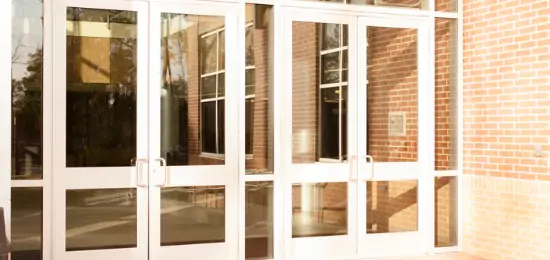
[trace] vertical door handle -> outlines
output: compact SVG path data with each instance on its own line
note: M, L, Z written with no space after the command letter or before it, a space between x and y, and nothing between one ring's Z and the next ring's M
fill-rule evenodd
M364 157L366 161L367 162L371 164L371 173L370 178L365 179L365 181L372 181L374 179L375 175L375 171L374 162L375 164L373 157L369 155L365 155Z
M155 185L158 187L162 187L166 185L167 183L168 174L167 173L167 163L165 159L163 158L157 158L153 161L158 162L163 169L163 182L160 184Z
M358 156L352 155L349 158L349 180L352 182L356 182L359 180L355 177L354 176L354 163L357 157Z
M134 165L136 173L136 186L139 187L147 187L147 185L146 184L142 184L141 181L142 174L141 173L140 162L147 162L147 160L142 158L134 158L131 160L131 164Z

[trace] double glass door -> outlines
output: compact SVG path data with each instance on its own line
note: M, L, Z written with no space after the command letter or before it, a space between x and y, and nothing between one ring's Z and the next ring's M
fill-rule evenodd
M428 80L429 46L428 24L426 20L382 15L362 16L341 14L337 11L327 11L323 14L302 9L287 9L284 15L285 48L284 73L290 76L285 79L285 123L283 137L284 142L285 202L285 218L285 241L289 246L285 259L358 259L422 254L427 251L429 195L427 183L433 160L433 121L432 91Z
M167 259L235 259L238 254L238 207L228 207L238 203L238 120L225 120L238 113L238 66L228 66L238 61L237 52L224 51L237 49L237 6L233 4L170 4L157 2L104 0L66 0L54 2L54 46L53 136L54 185L53 206L53 259Z

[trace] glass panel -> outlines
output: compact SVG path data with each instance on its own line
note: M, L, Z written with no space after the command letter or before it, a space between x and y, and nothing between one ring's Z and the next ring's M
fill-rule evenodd
M226 69L225 68L225 30L224 32L223 30L219 32L219 36L218 55L218 71Z
M11 204L12 208L11 217L11 247L12 251L11 256L11 260L38 260L42 259L42 231L43 195L41 187L28 187L23 188L11 188Z
M211 99L216 97L216 84L217 84L216 80L217 75L213 75L211 76L207 76L202 78L201 87L201 99Z
M345 74L347 79L347 64L347 46L340 47L340 42L348 42L340 38L347 37L347 32L341 35L342 27L345 32L348 27L340 24L327 24L303 22L293 22L293 110L292 114L293 148L293 163L311 163L318 162L320 158L339 159L324 162L339 162L340 157L345 160L347 152L347 144L341 142L348 142L343 129L347 129L346 110L346 97L341 97L342 88L348 84L341 81ZM336 48L323 50L321 48Z
M124 189L66 190L66 251L72 251L101 249L124 248L136 247L137 234L136 201L136 189L132 188Z
M245 100L245 153L250 156L253 152L253 141L254 127L252 124L254 121L254 112L255 100L254 98L250 98Z
M435 0L435 10L437 11L456 12L458 11L458 1L456 0Z
M225 95L225 73L222 73L218 74L218 97L224 97Z
M245 61L246 66L252 66L255 64L254 55L254 26L253 21L252 19L252 23L246 25L245 46Z
M340 80L340 52L335 52L327 54L321 55L321 72L322 70L321 84L338 83Z
M457 74L458 71L457 46L456 42L457 38L457 24L456 20L442 19L436 19L436 37L435 66L436 64L435 79L436 90L435 99L435 154L436 158L435 165L435 170L454 170L458 169L457 161L458 159L458 150L457 117L458 113L457 96L458 79Z
M273 29L273 6L254 4L246 4L246 17L245 21L246 31L246 44L245 57L246 61L245 82L245 125L246 129L245 146L246 158L245 162L246 174L273 174L273 110L274 103L273 100L273 39L272 35Z
M348 50L344 50L343 52L342 50L342 82L347 82L348 80Z
M367 182L367 233L387 233L411 231L418 231L418 185L417 181L378 181L370 182Z
M216 138L216 118L216 104L215 100L210 102L203 102L202 105L202 135L203 133L202 140L202 151L210 153L217 153Z
M196 187L167 187L161 189L161 246L225 242L225 190L224 186L198 186Z
M225 35L224 30L225 18L221 16L204 16L181 14L161 13L162 81L161 112L161 156L167 159L167 165L215 165L224 164L224 141L225 125L224 102L218 101L225 96L225 74L223 70L225 61Z
M347 183L308 183L306 184L294 184L292 189L293 237L310 237L323 236L344 235L348 233L347 226L348 211L347 206L348 202Z
M255 81L255 69L247 69L245 72L245 95L247 96L256 94L255 93L254 87Z
M338 86L334 88L329 88L321 89L321 103L320 107L321 113L321 119L320 117L322 131L321 132L321 158L339 159L340 153L340 144L342 139L333 137L342 136L340 133L340 90Z
M42 1L31 1L13 0L12 5L12 57L11 61L12 69L11 73L12 85L12 120L11 124L12 138L12 171L11 175L13 180L24 179L42 179L42 99L43 77L43 56L42 52L43 46L43 6Z
M363 5L372 5L384 7L394 7L405 8L420 9L424 9L424 10L428 9L428 0L310 0L308 1L324 2L328 2L344 4Z
M273 186L273 182L246 182L245 207L246 216L245 218L246 226L245 231L246 235L245 246L245 255L246 259L254 259L273 258Z
M207 74L215 72L218 70L218 64L217 57L220 57L217 53L218 49L218 44L217 40L218 35L215 31L201 37L201 41L200 46L202 61L202 74ZM186 24L182 24L175 33L178 36L180 32L177 31L185 31L181 33L182 35L186 31L190 31L191 30L186 28ZM173 26L173 23L170 22L168 16L162 17L166 20L164 22ZM167 37L172 38L173 35L168 35L164 34L163 38ZM187 20L183 14L183 17L178 18ZM200 22L205 23L205 20ZM196 28L195 28L195 30L201 30ZM224 21L219 21L222 22L222 26ZM200 25L194 25L199 27Z
M100 167L129 166L136 153L136 86L137 76L136 72L137 34L136 12L126 11L100 10L68 7L67 12L67 67L66 142L66 151L67 167ZM123 23L114 23L110 21L95 21L96 18L114 16L131 17ZM81 29L90 27L90 23L117 29L110 31Z
M321 42L322 50L326 50L333 49L340 47L340 43L341 39L340 37L341 29L341 25L339 24L323 24L321 25L322 35Z
M368 27L367 32L369 46L367 50L367 73L368 77L367 96L367 153L373 157L376 162L414 162L418 160L418 100L417 33L416 29Z
M457 198L458 194L457 187L457 177L437 177L435 180L435 247L446 247L458 245L458 218L457 211L458 207Z

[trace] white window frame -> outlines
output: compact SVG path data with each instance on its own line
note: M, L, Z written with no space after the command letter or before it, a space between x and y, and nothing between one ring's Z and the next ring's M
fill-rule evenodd
M348 87L348 81L343 81L342 77L344 69L343 66L343 53L347 50L349 55L349 41L348 45L344 46L344 28L346 24L338 24L339 28L339 47L325 50L322 50L322 42L319 43L320 46L319 51L319 85L318 104L320 108L322 104L322 100L321 90L338 88L339 94L339 114L338 127L339 132L338 141L339 159L321 157L323 144L322 136L323 130L321 126L322 116L322 110L319 109L318 117L319 121L318 125L319 141L319 162L338 162L347 161L344 157L345 152L347 156L347 151L343 151L342 136L343 135L342 131L343 127L342 122L342 111L343 109L342 104L343 98L348 98L342 96L342 87ZM322 65L322 59L324 55L328 55L334 53L338 53L339 59L339 66L338 70L339 76L339 82L335 83L322 84L323 73L324 71ZM320 30L320 35L319 39L324 40L323 35L324 31ZM345 72L349 72L349 65ZM347 59L349 64L349 57Z

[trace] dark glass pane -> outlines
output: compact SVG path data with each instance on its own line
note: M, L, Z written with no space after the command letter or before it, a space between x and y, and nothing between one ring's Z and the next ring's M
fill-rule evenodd
M254 111L255 99L253 98L249 98L245 100L245 153L248 154L252 154L253 152L253 134L254 128L253 124L254 120Z
M309 183L305 184L294 184L292 191L292 200L293 224L292 231L293 237L310 237L325 236L344 235L348 233L347 223L348 219L347 183Z
M216 140L216 101L213 100L209 103L201 103L201 100L214 98L225 93L225 74L218 71L217 64L224 65L224 48L218 49L216 38L219 34L219 45L224 47L224 32L219 29L224 27L225 17L219 16L204 16L170 13L161 13L161 65L162 71L161 112L161 156L166 159L168 165L208 165L223 164L224 160L219 159L224 155L219 155L215 158L204 156L203 152L210 153L217 153Z
M219 102L218 100L218 153L220 154L224 154L225 152L225 102L224 100L220 100Z
M224 186L198 186L196 187L167 187L161 189L161 222L161 246L193 244L216 243L225 242L225 190Z
M334 49L340 47L340 32L341 28L340 24L322 24L321 29L322 27L322 43L321 41L322 50L327 50Z
M11 123L12 139L11 145L12 155L12 179L42 179L42 117L43 59L43 6L42 1L12 1L12 32L11 39L12 47L11 70L12 98L12 119Z
M129 24L135 20L136 12L123 12L133 15L127 24L117 24L120 28L107 35L100 31L84 31L85 35L80 35L80 30L67 30L67 83L66 96L67 100L66 109L67 114L66 135L66 151L67 167L98 167L129 166L136 153L136 88L137 76L136 72L137 34L137 28L135 23ZM68 26L80 26L81 17L101 15L108 17L115 11L109 10L100 10L68 7L67 11L70 16Z
M347 99L348 101L348 95L347 86L342 86L341 89L341 143L341 149L342 159L347 159L347 143L348 139L347 136L348 132L347 123L347 116L348 104Z
M12 208L11 217L11 247L12 251L11 256L11 260L38 260L42 259L42 234L43 200L43 193L41 187L26 187L22 188L12 188L11 193L11 204Z
M201 85L201 99L208 99L215 98L216 96L216 75L210 75L212 76L207 76L202 78Z
M343 45L341 46L348 46L348 26L347 24L343 24L342 26L343 34Z
M273 258L273 244L274 246L273 234L273 182L246 182L245 201L245 231L246 235L245 242L245 259L256 259Z
M137 210L136 197L136 189L130 188L126 189L66 190L66 251L92 250L136 247L137 239L137 221L136 214Z
M321 55L321 69L322 73L321 84L337 83L340 82L340 52L338 51L332 53Z
M202 137L201 135L202 141L202 152L213 153L217 153L216 144L216 101L210 102L203 102L201 105L201 119Z
M218 45L217 37L217 33L213 33L202 37L200 47L201 52L202 68L201 72L204 74L212 73L217 71L217 56L218 58L217 49L217 43Z
M334 88L329 88L321 89L321 103L320 107L321 113L321 141L320 156L321 158L340 159L340 154L339 139L340 133L339 129L340 125L340 100L339 87Z

